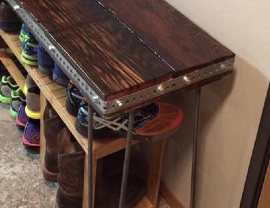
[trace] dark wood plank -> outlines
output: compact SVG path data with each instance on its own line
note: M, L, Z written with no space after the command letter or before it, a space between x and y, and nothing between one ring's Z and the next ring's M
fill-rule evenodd
M118 19L124 23L151 48L155 51L173 67L177 73L177 75L182 75L188 72L205 67L214 63L218 63L234 56L232 52L217 41L196 25L170 5L163 0L99 0L103 5L115 15Z
M89 85L94 88L99 95L105 100L111 100L142 89L164 81L172 77L173 70L158 57L126 28L121 24L109 13L96 2L91 0L59 0L55 1L47 0L20 0L23 5L44 27L50 35L58 44L67 58L71 56L75 63L78 69L78 73L85 78L90 80Z

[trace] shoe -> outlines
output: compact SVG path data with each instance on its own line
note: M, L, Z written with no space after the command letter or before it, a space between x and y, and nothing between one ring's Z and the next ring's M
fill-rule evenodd
M47 105L45 109L43 114L44 134L46 142L46 146L45 157L44 161L43 174L44 178L48 181L55 182L57 181L57 177L59 172L58 167L58 155L57 142L57 138L58 134L63 127L65 126L63 122L59 116L56 112L51 106L52 105Z
M68 83L69 83L69 79L59 66L55 63L54 69L53 72L53 81L59 85L64 86L62 87L67 87Z
M5 104L10 104L11 100L11 91L13 90L17 90L19 87L11 76L6 76L4 75L1 80L0 97L0 102L4 103Z
M12 90L11 93L11 98L10 109L10 113L12 117L16 118L18 114L19 108L24 100L25 100L25 96L22 91L21 91L19 87L17 90Z
M41 72L45 74L50 75L53 73L54 65L54 61L51 57L46 51L43 46L39 43L38 46L37 54L38 56L38 68Z
M38 119L30 119L30 117L25 127L23 136L22 141L24 145L24 146L29 147L40 147L40 120Z
M24 94L27 95L27 93L28 89L33 87L36 86L37 86L33 79L32 78L29 74L27 74L24 87L23 90Z
M21 104L20 108L19 106L18 114L15 121L16 125L17 126L19 130L23 130L25 127L27 123L29 118L28 117L25 112L25 109L26 103L24 100Z
M82 206L83 189L84 173L84 162L85 154L80 145L76 141L68 129L65 126L60 132L58 136L58 164L59 172L57 180L58 182L58 186L56 198L56 206L54 207L61 208L81 208Z
M157 102L159 103L154 103L140 109L135 112L134 126L133 135L133 139L136 140L148 141L155 140L168 137L170 135L175 131L177 126L179 126L182 121L183 117L182 110L178 107L167 103ZM107 120L101 117L94 111L93 121L94 137L95 139L125 137L128 129L128 113L113 120ZM84 106L79 109L77 118L75 123L75 127L78 132L87 138L88 132L88 106Z
M74 116L76 117L78 113L80 107L85 105L86 103L84 99L84 97L76 86L70 81L67 87L66 104L66 108L68 112L69 113Z
M26 40L28 39L27 33L29 32L26 27L24 23L21 25L20 33L19 38L19 39L22 43Z
M33 35L29 32L27 32L24 38L24 41L22 45L22 51L21 58L22 62L28 65L33 66L37 66L38 64L37 50L38 42ZM26 37L27 35L27 39Z
M6 2L2 0L0 4L0 28L5 31L8 32L16 32L20 31L21 23L20 19L18 18L16 14L12 9Z
M36 119L40 119L41 115L40 110L40 90L37 85L33 87L29 88L26 97L26 102L27 104L25 110L26 114L29 118Z

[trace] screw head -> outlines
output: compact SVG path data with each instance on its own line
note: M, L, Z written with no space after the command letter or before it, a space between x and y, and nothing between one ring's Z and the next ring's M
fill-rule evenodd
M51 45L49 45L48 48L49 51L54 52L55 50L55 46Z
M20 6L19 5L15 5L14 4L13 9L16 10L20 9Z
M220 68L223 70L224 70L228 67L224 64L221 64Z
M92 97L94 103L97 103L99 98L96 94L95 96Z
M191 81L189 77L185 75L183 78L184 84L188 85L191 84Z
M117 100L116 103L117 103L119 107L123 106L123 103L121 101Z
M164 87L161 83L157 88L158 91L162 93L164 91Z

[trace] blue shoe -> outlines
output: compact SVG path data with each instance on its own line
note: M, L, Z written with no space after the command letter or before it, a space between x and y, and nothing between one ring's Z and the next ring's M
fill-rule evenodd
M166 138L172 134L180 124L183 118L182 110L178 107L167 103L157 102L144 107L135 111L134 127L133 134L133 139L137 140L146 141L155 140L163 138ZM93 122L93 131L95 139L109 138L117 138L126 137L127 131L128 131L129 115L124 113L124 115L114 119L108 120L101 117L94 111ZM88 133L88 106L84 106L80 107L76 121L75 126L76 130L81 134L86 137Z
M23 43L27 38L27 34L28 30L26 28L25 24L22 24L21 27L19 38L19 40Z
M37 50L38 42L33 35L29 32L27 32L25 36L24 41L22 47L22 51L21 58L22 62L28 65L35 66L39 65L38 64Z
M69 113L74 116L77 116L78 112L80 107L86 104L84 97L76 86L71 83L73 82L70 81L67 87L66 104L66 108Z
M55 63L54 69L53 72L53 81L58 84L62 86L67 87L69 82L69 79L59 66Z
M38 46L37 54L38 56L38 67L41 72L45 74L51 75L53 73L54 65L54 61L51 57L46 51L43 46L39 43Z

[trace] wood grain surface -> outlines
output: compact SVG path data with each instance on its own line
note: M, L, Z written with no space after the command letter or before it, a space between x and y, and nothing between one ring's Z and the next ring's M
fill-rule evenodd
M47 0L20 0L24 7L45 27L47 31L60 46L67 57L71 57L75 62L75 66L78 65L78 73L85 78L90 80L89 85L105 100L110 100L153 85L164 81L172 77L173 70L159 58L146 46L96 2L91 0L59 0L55 1Z
M121 21L126 25L150 47L162 57L169 64L173 67L177 75L182 75L188 72L223 61L234 56L232 52L209 35L170 5L163 0L98 0Z

